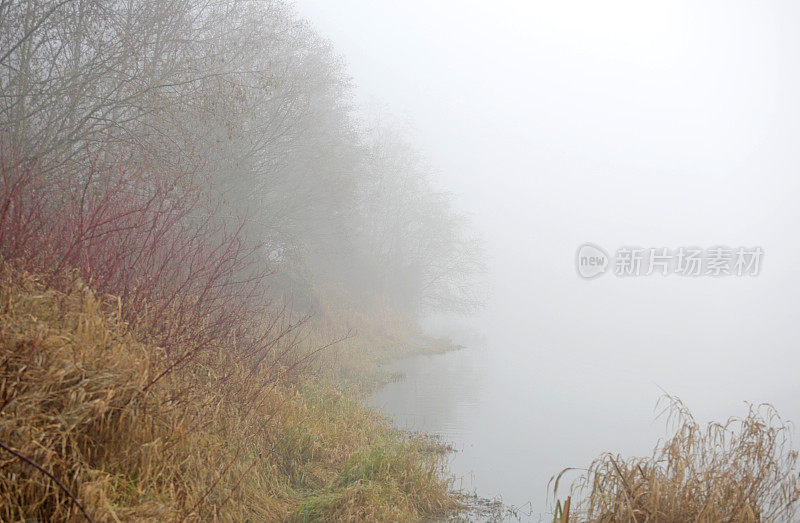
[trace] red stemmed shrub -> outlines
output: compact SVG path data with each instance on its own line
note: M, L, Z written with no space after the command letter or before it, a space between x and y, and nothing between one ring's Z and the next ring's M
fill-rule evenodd
M240 358L252 358L254 362L262 362L291 328L277 310L269 317L264 313L270 308L265 280L268 273L259 246L246 240L243 234L244 218L223 216L204 198L195 173L184 171L161 172L146 159L135 160L107 151L97 154L89 164L71 168L69 172L41 172L35 160L23 160L0 149L0 258L18 268L39 275L51 285L74 285L75 277L84 280L93 290L119 298L121 318L145 331L162 349L165 365L155 380L197 355L199 351L225 345Z

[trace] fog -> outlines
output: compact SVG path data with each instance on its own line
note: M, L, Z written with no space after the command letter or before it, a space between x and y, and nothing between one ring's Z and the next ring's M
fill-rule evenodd
M646 453L664 428L652 409L663 391L681 397L702 422L744 413L744 402L772 402L785 417L799 420L796 343L800 328L796 264L800 156L795 145L800 137L798 5L792 3L672 2L647 3L395 2L299 0L295 5L346 60L365 118L390 114L403 121L437 173L435 184L453 193L459 208L468 213L487 247L489 301L481 314L461 324L486 336L488 377L473 382L502 384L519 399L502 412L516 415L494 431L519 432L527 411L549 412L534 423L553 423L552 435L513 443L493 462L500 468L524 449L539 448L538 455L558 453L556 464L581 466L600 450ZM575 249L588 241L612 253L620 247L759 246L765 251L761 273L751 277L619 277L612 273L587 282L575 270ZM510 488L513 502L525 501L519 489ZM502 488L490 483L486 495L502 494ZM545 486L529 488L538 503Z
M638 519L643 512L672 521L791 520L800 507L800 455L781 438L796 431L780 419L799 420L796 354L800 308L797 291L800 106L800 7L794 3L400 2L297 0L0 0L0 302L0 332L1 446L0 520L152 518L155 513L207 520L415 520L493 508L495 515L564 521L554 503L575 501L573 518ZM595 490L548 492L549 479L567 467ZM666 394L677 418L664 452L649 453L671 433L656 404ZM701 433L701 425L743 415L736 424ZM477 493L463 510L464 490Z

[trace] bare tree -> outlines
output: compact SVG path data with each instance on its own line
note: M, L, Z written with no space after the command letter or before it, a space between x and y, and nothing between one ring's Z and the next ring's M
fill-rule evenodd
M210 204L233 222L245 221L245 235L264 245L263 253L286 279L333 282L351 289L385 293L403 311L431 308L470 310L478 303L470 278L481 267L478 244L467 235L464 220L451 210L447 196L431 189L427 169L399 135L388 129L361 130L352 112L352 94L342 59L286 4L278 0L0 0L0 147L47 177L60 177L58 184L39 184L45 190L64 186L64 177L77 188L86 187L90 161L100 155L107 166L117 157L118 170L133 169L154 184L173 173L195 173L192 177L179 176L178 189L203 191ZM210 210L197 207L186 219L201 220Z

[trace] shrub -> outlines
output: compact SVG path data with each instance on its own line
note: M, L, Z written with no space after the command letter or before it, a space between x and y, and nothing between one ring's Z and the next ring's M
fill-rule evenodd
M134 160L112 152L98 153L88 167L68 173L42 175L35 161L23 161L0 148L0 257L18 268L37 274L53 287L68 288L78 279L101 293L118 297L121 318L144 332L163 349L165 372L194 358L198 351L224 345L259 364L293 328L278 308L271 309L265 280L269 273L257 245L248 242L242 233L243 222L220 215L204 201L191 172L160 172L145 160Z

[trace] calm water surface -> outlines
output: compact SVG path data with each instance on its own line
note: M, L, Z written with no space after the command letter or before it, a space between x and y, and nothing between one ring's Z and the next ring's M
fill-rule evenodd
M391 418L402 429L435 433L453 443L457 450L450 458L450 470L457 479L457 485L488 498L501 498L505 503L520 507L535 521L548 512L547 485L551 476L566 467L587 463L600 451L624 445L627 449L648 450L625 436L631 432L657 432L653 422L653 394L640 398L629 398L623 409L602 407L619 399L612 389L599 390L597 395L576 400L569 392L569 376L554 369L542 369L518 351L470 348L439 355L416 356L391 365L391 369L405 373L405 380L387 385L370 398L370 404Z
M529 347L505 343L491 342L482 347L473 347L439 355L416 356L393 364L389 368L405 373L405 380L385 385L368 402L393 419L399 428L436 433L454 444L457 450L450 458L450 468L460 486L485 498L499 497L507 504L523 508L526 514L522 519L546 521L552 505L547 495L547 485L552 476L568 466L584 467L601 452L610 450L628 455L647 455L656 441L667 433L664 422L656 419L655 405L662 392L652 377L623 365L604 364L587 358L583 350L556 352L547 347ZM742 386L734 380L725 385L692 379L680 386L664 378L681 392L700 420L717 419L744 412L740 394L733 393Z

